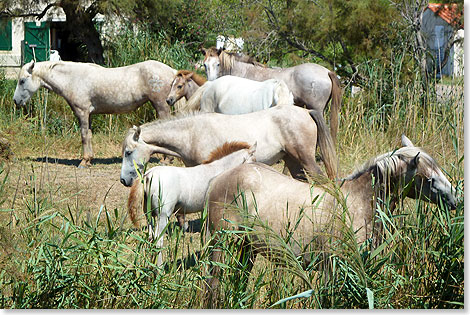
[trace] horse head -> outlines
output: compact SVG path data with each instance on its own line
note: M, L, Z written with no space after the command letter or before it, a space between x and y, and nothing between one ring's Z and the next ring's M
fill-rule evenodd
M194 74L194 72L184 71L186 72L180 71L179 71L172 82L170 91L166 100L167 104L171 106L180 99L184 96L185 96L187 92L186 89L186 84L191 78Z
M219 57L223 50L223 48L218 49L214 47L209 47L211 48L206 49L202 47L201 51L204 55L204 65L207 76L207 79L210 81L214 80L221 76L220 64L220 60Z
M403 181L402 184L406 196L413 198L419 198L437 204L441 201L452 209L456 209L457 200L454 189L437 164L432 157L420 148L414 146L412 142L407 137L402 135L402 144L404 146L395 152L398 158L394 163L400 177Z
M20 71L17 85L15 91L13 99L16 105L25 105L36 91L40 88L41 82L39 78L33 75L33 70L35 66L35 62L31 61L23 66Z
M135 165L137 165L138 169L142 172L144 168L144 164L150 160L151 150L147 144L140 138L141 128L137 127L133 126L135 127L129 129L127 136L123 142L122 151L122 156L123 158L122 162L120 180L123 185L128 187L132 185L134 181L137 177L137 171Z

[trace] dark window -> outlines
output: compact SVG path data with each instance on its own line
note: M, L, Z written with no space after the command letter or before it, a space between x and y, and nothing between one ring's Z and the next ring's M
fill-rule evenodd
M12 23L11 19L4 18L0 18L0 50L12 50Z

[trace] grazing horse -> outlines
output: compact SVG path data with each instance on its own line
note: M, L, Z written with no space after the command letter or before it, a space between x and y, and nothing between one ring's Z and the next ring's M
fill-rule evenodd
M91 141L92 134L91 129L91 114L102 114L125 113L134 110L148 101L152 104L161 119L169 116L169 109L165 103L165 99L176 71L168 66L157 61L151 60L128 66L115 68L105 68L96 64L61 61L29 62L22 67L14 95L14 102L18 105L24 105L41 86L64 97L75 115L79 119L83 151L83 158L79 167L89 166L93 157L93 153Z
M296 256L301 255L308 266L312 250L318 249L328 236L341 237L345 228L356 233L355 236L360 244L373 235L374 220L377 208L383 208L388 200L394 204L403 197L417 198L438 204L440 200L454 210L456 206L455 191L432 157L418 147L414 146L408 138L402 136L403 148L378 156L367 163L358 171L340 181L337 187L317 186L296 180L279 173L270 167L260 163L245 164L222 173L211 182L208 194L208 218L207 227L211 233L223 229L230 230L248 228L253 236L245 249L247 253L260 253L269 255L269 248L275 248L278 244L263 237L263 228L258 222L262 222L282 238L290 236L288 243ZM211 260L217 263L221 261L221 252L214 249ZM213 278L210 282L213 291L217 286L217 279ZM295 227L295 231L289 231L288 226ZM217 267L211 273L219 273Z
M147 215L149 238L157 241L157 247L161 248L163 244L162 233L167 225L169 217L176 212L180 214L193 213L202 211L205 205L206 193L212 179L224 171L247 162L254 162L254 153L256 149L256 144L250 147L247 143L237 142L231 142L224 144L212 152L207 160L200 165L192 167L157 166L147 171L143 177L144 182L136 180L131 189L128 201L128 213L133 223L137 226L137 210L143 208L145 213L150 212L152 219ZM150 197L151 209L146 209L147 202L143 200ZM157 265L162 265L162 256L159 252ZM153 221L157 222L155 227Z
M191 110L196 110L200 109L203 112L215 112L234 115L248 113L265 109L278 105L293 105L293 96L285 83L281 80L275 79L271 79L260 82L234 76L224 76L212 81L199 84L193 79L194 75L191 73L182 73L176 76L166 102L171 105L185 95L188 100L186 107Z
M340 83L335 73L320 65L312 63L307 63L287 68L269 68L262 64L254 60L254 58L240 53L231 53L212 47L207 49L203 48L201 50L205 57L204 64L209 82L225 75L230 75L242 77L258 81L262 81L273 78L283 80L293 94L295 105L316 111L316 113L319 118L317 123L320 141L331 142L335 145L337 136L338 124L338 116L341 104L341 90ZM331 132L327 127L323 114L324 109L331 98L330 126Z
M151 122L129 130L123 142L122 151L123 156L121 172L121 183L126 186L131 186L137 175L134 163L141 169L154 153L166 154L181 158L185 166L194 166L203 162L213 150L228 141L240 141L250 143L257 143L257 149L254 155L257 161L271 165L280 160L284 160L292 176L299 178L303 177L305 171L311 174L323 173L315 161L315 153L317 138L317 131L315 119L308 110L294 106L277 106L265 110L247 114L237 115L227 115L216 113L190 113L166 120ZM330 178L336 178L336 159L332 148L319 146Z

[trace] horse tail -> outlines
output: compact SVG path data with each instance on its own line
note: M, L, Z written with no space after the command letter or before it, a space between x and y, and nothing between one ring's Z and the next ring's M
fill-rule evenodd
M294 100L292 92L289 89L286 83L282 80L279 80L275 90L275 100L276 100L275 104L280 105L294 105Z
M331 136L334 144L336 145L337 141L338 121L338 117L341 105L342 94L342 90L340 85L340 81L338 80L337 75L333 72L329 71L328 76L329 74L332 84L332 89L330 97L331 102L330 109L330 124Z
M322 113L315 110L309 110L309 113L317 125L317 132L318 130L317 138L317 142L319 146L325 166L327 174L330 179L336 179L338 166L336 152L334 143L329 132L327 132L327 126L324 118Z
M143 209L144 189L142 181L139 179L135 179L130 191L128 199L128 214L132 222L135 227L139 227L137 218L139 210Z
M186 103L185 109L191 111L193 111L200 110L201 100L204 92L210 84L210 82L206 82L206 83L199 87L190 98Z

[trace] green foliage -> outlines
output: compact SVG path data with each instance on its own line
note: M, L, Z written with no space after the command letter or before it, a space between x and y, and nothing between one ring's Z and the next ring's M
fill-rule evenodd
M128 65L152 59L162 62L175 69L189 69L194 68L194 61L185 46L178 43L172 43L164 32L154 33L145 28L140 28L135 30L131 26L127 27L123 27L120 32L108 39L106 47L107 49L107 64L111 67L116 67Z
M355 71L354 67L365 60L372 58L381 58L388 55L390 48L390 43L394 38L400 26L397 22L398 14L389 1L374 1L368 0L354 1L332 0L314 1L298 0L262 1L254 4L253 15L248 15L248 23L245 32L254 37L247 40L252 50L260 52L259 55L268 59L282 57L287 51L296 50L305 55L309 55L313 62L323 64L329 68L337 67L336 71L341 75L351 77ZM260 16L259 11L265 13ZM270 33L271 38L265 36ZM248 31L253 28L257 31ZM260 49L259 45L265 46Z

